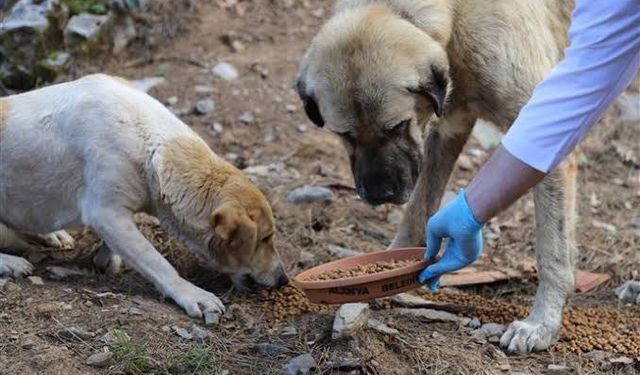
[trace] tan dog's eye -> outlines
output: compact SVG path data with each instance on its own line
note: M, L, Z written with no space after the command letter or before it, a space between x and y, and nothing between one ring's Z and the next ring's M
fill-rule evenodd
M410 126L411 122L411 118L410 118L403 120L396 124L392 127L385 129L385 132L390 136L401 134L404 130L405 129Z

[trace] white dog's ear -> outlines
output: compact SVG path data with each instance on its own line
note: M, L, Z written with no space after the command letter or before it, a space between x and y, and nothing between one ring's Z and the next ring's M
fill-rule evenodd
M445 115L446 111L446 106L451 87L449 75L442 70L432 66L421 82L418 87L413 88L409 88L409 91L415 94L421 95L429 100L437 117L441 117Z

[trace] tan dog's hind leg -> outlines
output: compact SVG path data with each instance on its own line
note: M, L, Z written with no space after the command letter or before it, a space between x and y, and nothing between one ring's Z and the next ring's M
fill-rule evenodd
M424 155L422 169L405 211L405 215L395 238L389 248L412 247L421 247L425 245L425 227L427 219L437 211L448 181L457 159L465 144L477 118L462 110L458 110L432 125L428 132L424 147Z
M573 156L555 171L548 175L534 190L536 232L536 241L535 245L539 283L533 306L528 317L522 321L516 321L511 324L501 339L501 345L511 352L525 353L529 351L546 349L557 340L562 321L562 311L567 297L574 289L575 246L573 242L575 219L575 202L569 200L575 200L576 178L575 158Z

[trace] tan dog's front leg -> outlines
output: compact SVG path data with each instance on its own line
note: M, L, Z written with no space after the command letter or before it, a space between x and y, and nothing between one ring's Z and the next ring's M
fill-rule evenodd
M476 118L465 112L460 111L452 114L438 122L434 127L430 129L425 142L423 165L417 182L406 208L404 217L397 234L389 248L412 247L421 247L425 245L425 230L426 220L437 211L447 183L459 155L468 138ZM452 136L446 134L456 131Z
M214 312L220 314L224 312L224 305L217 296L194 285L179 276L177 272L173 267L147 240L140 232L134 223L132 214L127 212L117 212L111 209L103 209L91 214L88 223L106 243L113 252L118 255L134 269L151 281L162 294L171 298L192 317L202 317L203 313Z
M534 191L535 211L535 248L539 283L533 306L526 320L513 322L501 339L501 345L511 352L525 353L531 351L545 350L557 340L562 321L562 312L567 296L574 290L575 247L573 241L575 218L576 161L573 155L559 168L545 177L543 181L536 186Z

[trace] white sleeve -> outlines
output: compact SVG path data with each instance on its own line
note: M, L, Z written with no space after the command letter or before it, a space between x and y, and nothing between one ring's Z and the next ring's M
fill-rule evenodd
M588 0L577 0L569 32L570 46L565 49L565 57L535 89L531 98L503 139L501 144L514 156L525 163L543 172L549 172L571 152L603 114L616 97L629 85L640 67L640 0L616 0L610 1Z

